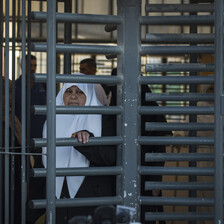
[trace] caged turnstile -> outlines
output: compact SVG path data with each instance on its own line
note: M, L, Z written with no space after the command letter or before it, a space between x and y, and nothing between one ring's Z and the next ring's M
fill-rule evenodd
M189 206L189 211L183 212L145 213L145 220L163 220L181 223L181 221L194 222L198 220L213 220L216 224L223 223L223 176L222 169L223 165L222 144L223 129L222 125L223 101L222 92L223 50L223 1L191 1L185 5L182 0L177 4L152 4L152 1L126 0L117 0L117 16L107 15L56 13L57 7L57 1L47 1L47 13L41 12L30 12L30 0L28 6L30 14L29 20L47 22L47 43L36 43L31 39L32 27L29 27L28 40L26 38L26 1L21 0L22 33L21 40L22 57L24 58L27 47L29 52L47 52L47 75L39 74L34 75L35 82L46 82L48 87L47 107L43 107L36 105L33 113L47 114L48 120L48 139L34 139L34 147L41 147L46 145L49 149L47 170L33 169L31 174L35 177L47 176L47 191L46 200L36 200L28 202L30 207L37 208L46 208L47 223L55 223L55 206L81 206L89 204L101 205L110 204L116 205L121 204L136 208L137 212L136 220L139 220L140 205ZM55 153L53 149L58 145L66 144L75 145L79 143L74 139L56 139L54 134L55 130L55 113L67 113L68 109L55 107L56 83L67 82L70 81L109 84L117 84L118 105L114 107L86 108L76 108L71 110L72 113L109 113L117 115L117 137L91 139L88 144L112 144L117 145L118 155L117 166L112 168L93 168L89 169L55 170ZM55 176L62 174L67 175L74 175L111 174L117 176L117 196L112 198L78 199L72 200L68 203L62 199L55 200L54 184ZM59 75L56 70L56 57L58 53L67 55L65 64L69 65L69 54L92 54L117 55L118 77L101 76L89 77L71 77L68 69L64 69L65 74ZM58 21L69 23L86 23L112 25L117 28L117 44L112 46L104 45L72 44L68 37L63 45L57 43L57 30L56 25ZM140 116L148 114L183 115L190 115L190 123L146 123L146 129L155 130L190 131L190 137L160 137L140 136ZM163 155L155 153L145 156L147 161L189 161L189 167L140 167L140 153L141 145L188 145L191 153L182 154L168 153ZM146 189L179 190L189 190L189 197L141 197L139 185L141 175L150 175L184 175L189 176L189 183L175 182L149 182L145 184ZM186 101L190 104L185 107L162 106L158 108L140 106L140 86L145 84L180 85L190 85L189 93L150 93L145 96L147 100L167 102L168 101ZM167 76L141 76L141 58L146 55L153 56L188 55L188 61L182 64L174 63L147 63L144 70L149 73L160 73L165 72ZM5 27L4 41L1 31L1 46L4 50L5 59L1 61L1 72L5 77L9 77L9 15L10 1L5 1ZM28 152L26 139L27 135L26 128L26 101L24 100L22 107L22 171L22 198L26 197L25 175L29 175L26 168ZM14 145L9 145L8 121L9 107L8 82L5 86L6 95L5 106L5 129L0 131L5 133L5 144L3 150L1 134L1 161L4 154L5 167L9 167L11 149ZM4 207L5 223L13 222L11 218L13 201L9 201L9 180L10 176L9 169L5 169L5 204L1 204L0 208ZM190 33L183 30L177 34L159 33L153 33L152 26L183 26L189 26ZM196 93L196 85L214 83L215 87L215 94L202 94ZM215 123L202 125L196 122L197 114L214 114ZM214 145L214 155L201 155L196 152L197 145ZM198 54L215 54L215 64L197 63ZM196 191L202 189L214 189L214 198L196 198ZM214 160L214 169L208 168L199 168L194 165L198 160ZM205 184L196 182L195 176L214 175L214 183ZM210 137L204 138L195 136L197 130L215 130L214 138ZM203 34L197 33L197 27L201 25L214 26L214 32ZM196 101L214 100L214 107L202 108L196 106ZM197 206L214 206L214 213L199 213L195 210ZM215 71L215 76L200 76L196 73L205 71ZM21 205L22 223L25 223L25 199ZM186 75L176 76L168 75L169 72L178 72ZM25 84L22 91L23 99L27 98ZM21 71L25 72L25 61L23 60ZM142 6L146 11L146 16L141 15ZM143 38L141 34L143 29L148 32ZM199 12L207 12L211 15L200 15ZM3 118L1 109L0 120ZM3 30L3 22L0 29ZM11 41L15 44L15 39ZM25 83L25 75L23 81Z

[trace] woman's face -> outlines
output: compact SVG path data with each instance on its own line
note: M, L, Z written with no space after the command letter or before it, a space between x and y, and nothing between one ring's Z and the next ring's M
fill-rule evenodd
M86 101L86 96L82 90L81 90L76 86L72 86L68 88L67 88L63 95L63 99L65 107L66 106L84 106Z

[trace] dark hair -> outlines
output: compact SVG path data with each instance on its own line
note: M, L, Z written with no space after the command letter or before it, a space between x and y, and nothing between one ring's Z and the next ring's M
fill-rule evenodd
M91 67L92 69L92 67L96 68L96 63L94 59L91 58L87 58L82 60L81 59L80 64L85 64L85 63L89 66L87 67Z
M36 56L35 56L31 54L30 57L31 60L36 60ZM28 60L28 55L26 55L26 60Z

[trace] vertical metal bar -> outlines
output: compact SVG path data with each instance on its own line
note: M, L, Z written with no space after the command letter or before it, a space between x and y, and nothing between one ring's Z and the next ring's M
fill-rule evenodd
M0 122L2 125L3 117L3 87L2 81L3 67L3 59L2 55L3 51L3 0L1 0L0 3L0 10L1 8L0 15L0 75L1 73L0 78ZM0 184L0 220L4 219L3 218L3 196L2 194L3 188L2 184ZM3 165L3 156L4 155L0 154L0 183L3 183L3 175L2 177L3 168L2 163ZM2 149L3 145L3 131L1 127L0 132L0 153L4 152L3 151Z
M15 114L15 72L15 25L16 5L16 0L13 0L12 11L13 9L12 18L12 91L11 100L12 98L11 107L11 141L10 145L14 150L15 142L15 134L14 136L15 130L15 124L14 120ZM13 224L14 222L14 215L15 209L14 211L15 199L15 155L12 155L11 158L11 189L11 208L10 206L11 214L11 223Z
M31 68L30 70L31 62L30 50L31 36L31 22L30 18L31 6L31 0L28 0L27 10L28 12L27 31L27 51L26 55L28 55L28 56L25 61L27 70L26 71L26 95L26 138L27 152L30 152L30 143L31 137L30 133L31 125L31 115L30 111L31 105L31 73L30 75ZM29 175L30 169L30 165L29 160L30 162L30 156L28 156L25 158L26 162L26 175L27 191L27 195L29 195L30 187L30 181ZM22 203L24 203L24 200L21 200Z
M124 170L122 178L122 184L124 205L126 206L135 207L138 215L137 220L140 218L139 215L138 197L140 191L139 186L139 181L138 166L140 163L139 145L137 141L140 129L138 109L139 101L139 89L138 79L140 75L140 58L139 54L140 38L140 28L139 21L141 10L141 1L137 0L125 0L121 1L117 0L118 10L118 14L123 18L123 22L118 28L118 43L123 49L122 55L118 57L118 74L121 73L124 77L122 96L118 99L119 103L123 104L124 111L123 116L123 120L121 129L122 131L121 135L124 136L122 165Z
M21 0L18 0L17 5L17 38L21 37L20 36L20 32L21 34L20 30L20 26L21 22L20 24L21 13L20 15L21 11L21 7L20 9L21 5Z
M56 155L55 151L56 147L56 115L55 105L56 99L56 57L56 2L58 1L52 0L48 0L47 3L47 128L47 149L48 153L47 158L47 201L46 220L48 224L55 224L55 179Z
M223 0L219 1L215 1L215 210L215 224L223 224L223 124L223 118L221 112L221 97L223 90L223 7Z
M197 59L198 55L196 54L190 54L190 63L197 63ZM197 25L195 24L191 25L190 26L190 33L197 33ZM189 115L189 122L197 122L197 116L195 115ZM195 153L196 151L196 146L194 145L190 145L189 148L189 152L191 153ZM193 84L194 85L190 85L190 92L197 92L197 85ZM190 190L189 193L189 197L196 197L196 191L194 190ZM191 182L195 182L196 180L196 176L189 175L189 181ZM192 130L190 131L189 132L189 136L195 137L196 135L196 131ZM189 167L196 167L196 162L192 161L189 162ZM193 206L190 206L189 209L190 212L195 212L196 210L197 209ZM189 104L189 106L196 106L196 102L194 101L190 101ZM197 76L197 72L190 72L190 76ZM195 221L189 221L189 224L197 223ZM191 0L190 3L197 3L197 1L193 0ZM190 15L197 15L197 13L193 13L190 13ZM193 43L191 46L196 45L198 45Z
M65 53L64 56L64 73L66 74L70 74L71 72L71 53ZM65 44L71 44L71 22L66 22L64 23L65 29L64 36ZM65 4L65 12L68 13L72 12L72 1L70 0L66 0L64 4Z
M21 93L22 99L21 119L22 127L22 147L21 152L22 150L21 161L21 182L22 180L21 187L21 199L22 197L21 204L21 220L22 224L25 224L26 218L26 209L25 204L22 200L26 198L26 160L25 156L26 148L26 68L25 70L26 62L26 56L25 58L26 52L26 0L22 0L22 91L22 95Z
M5 223L9 223L9 1L6 1L5 4L5 63L4 61L5 67L5 131L5 145L4 143L5 151L4 159L5 163L5 188L4 192L5 200Z

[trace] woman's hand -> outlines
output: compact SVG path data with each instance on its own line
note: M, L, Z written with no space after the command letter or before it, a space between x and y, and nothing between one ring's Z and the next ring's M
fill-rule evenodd
M79 131L77 132L72 134L73 139L74 138L77 137L78 141L84 143L84 144L88 142L90 135L90 133L86 131Z

